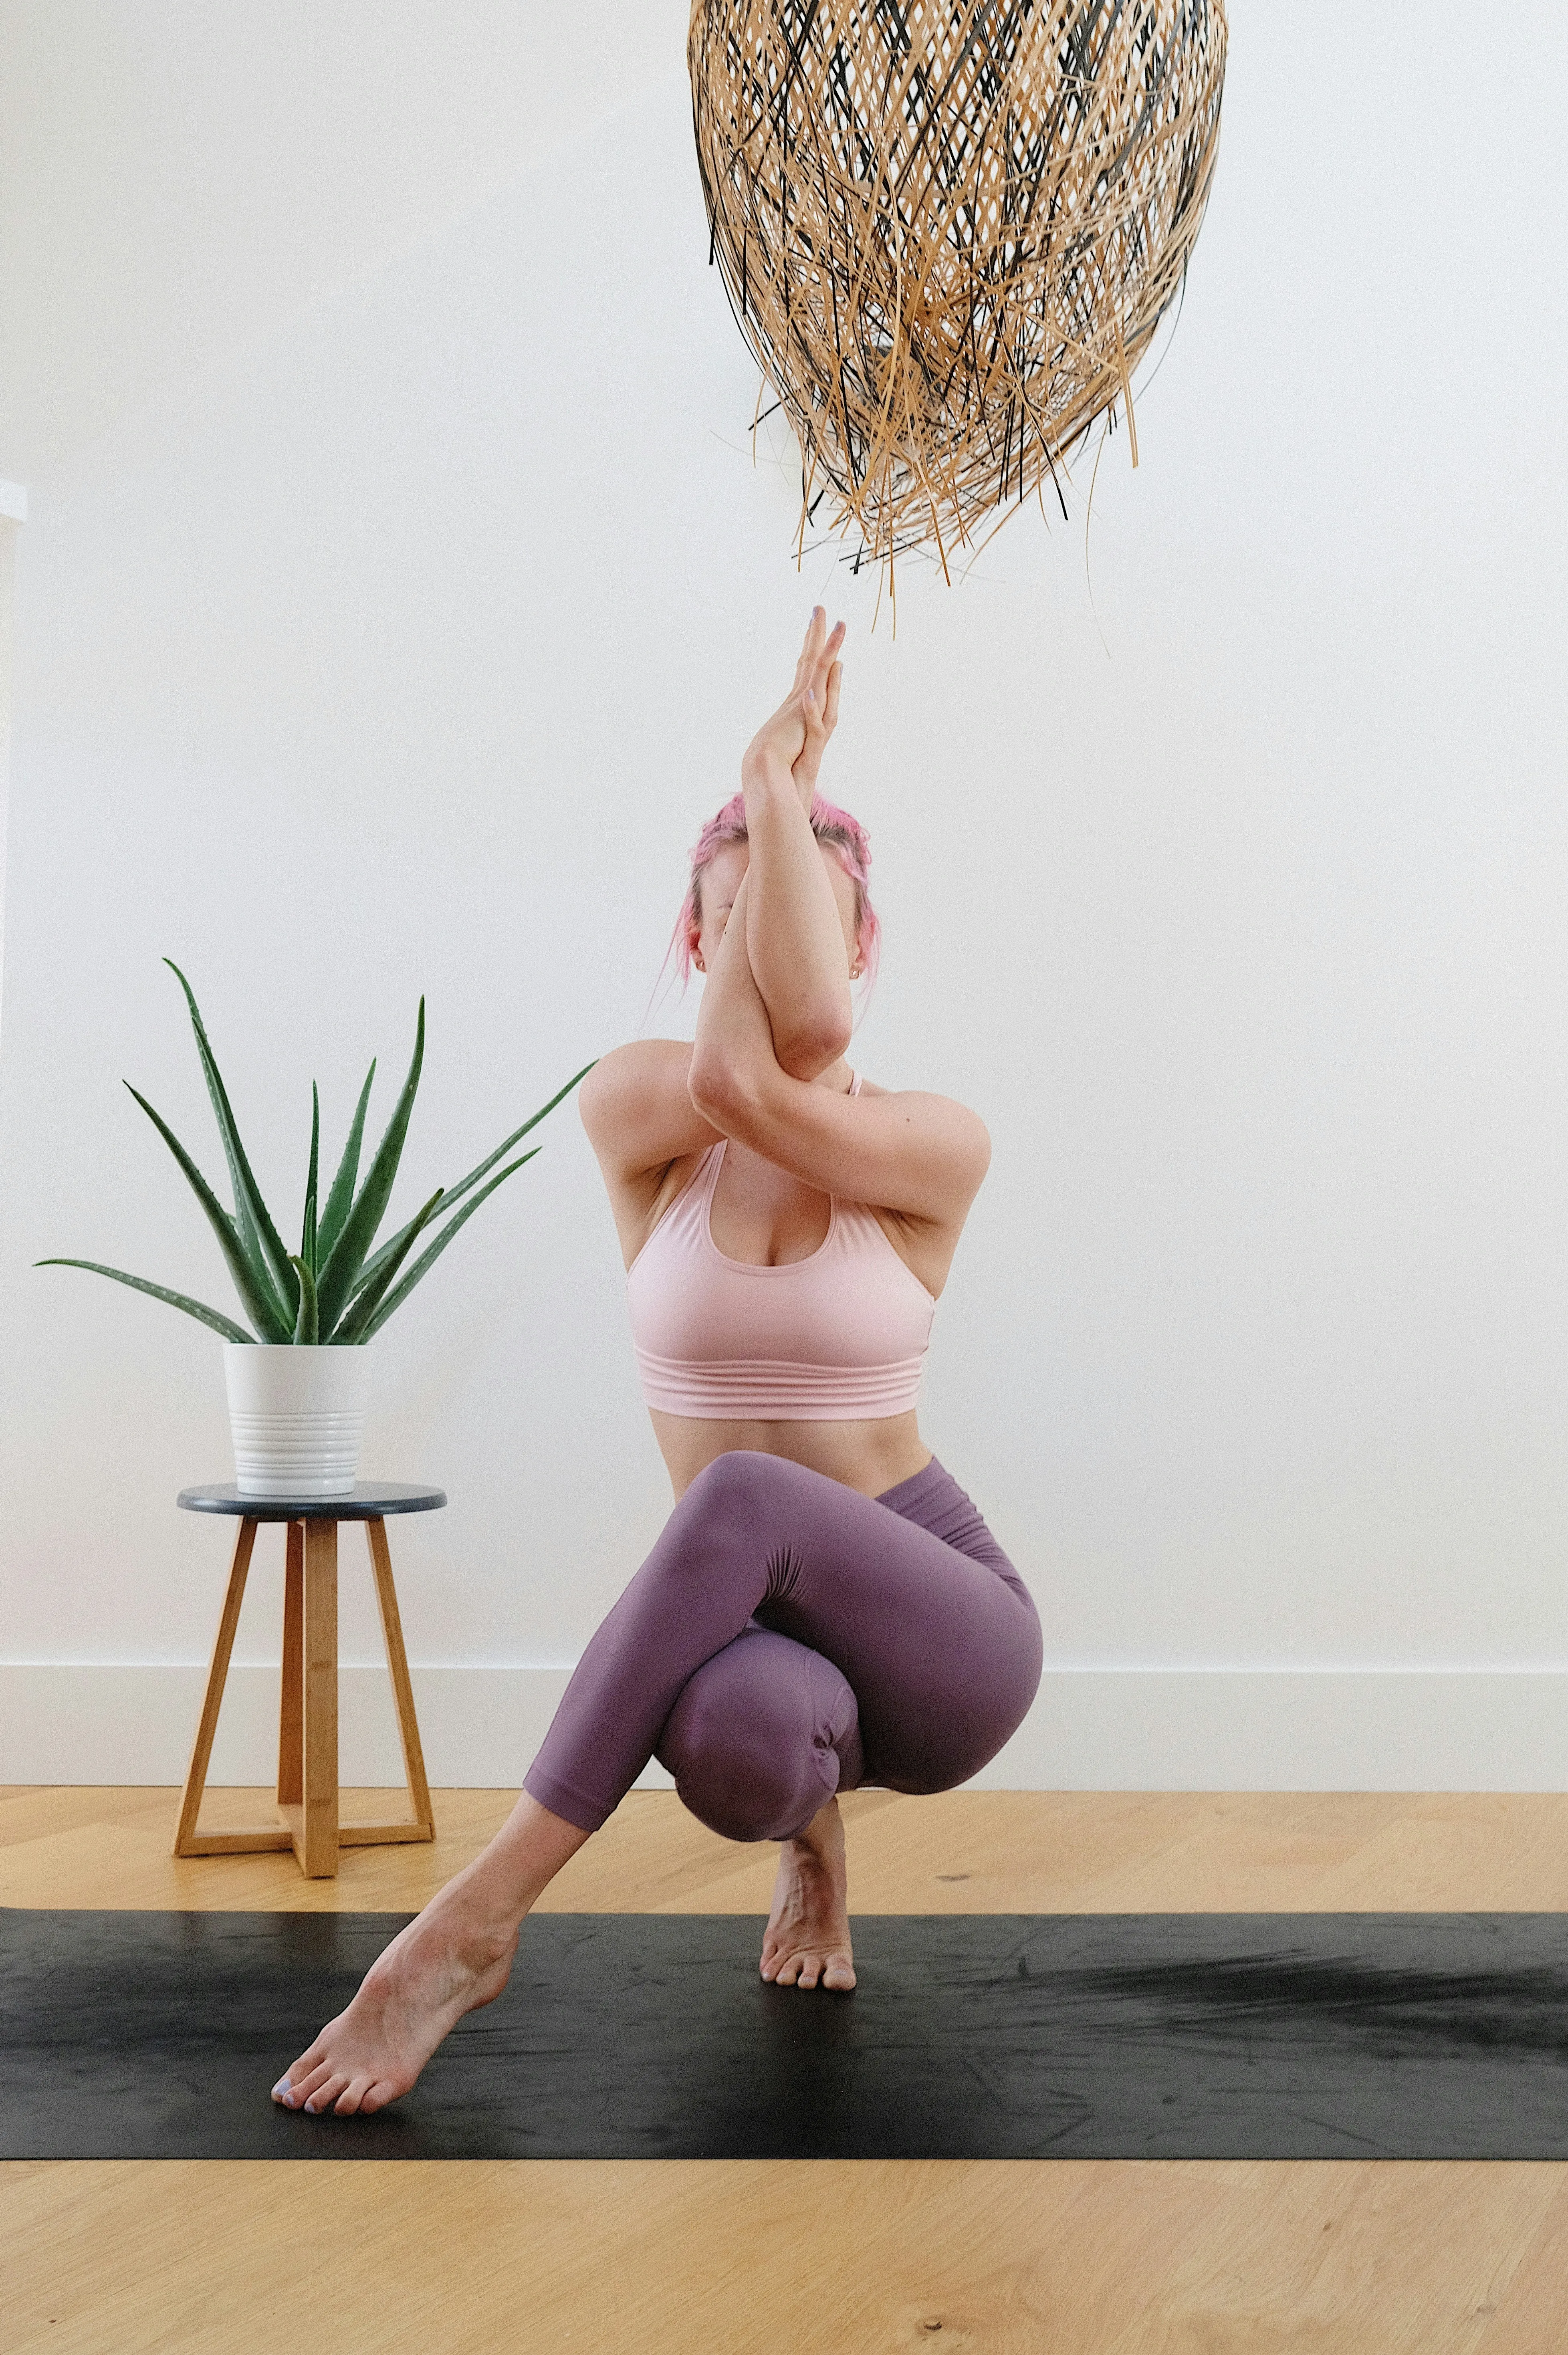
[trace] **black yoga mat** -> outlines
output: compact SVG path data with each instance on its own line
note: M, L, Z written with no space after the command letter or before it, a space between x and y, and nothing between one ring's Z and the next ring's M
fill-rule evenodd
M1568 2156L1568 1915L859 1916L854 1927L861 1985L851 1996L769 1988L757 1977L760 1921L724 1915L539 1915L528 1923L512 1984L496 2005L464 2020L405 2100L371 2120L313 2119L272 2105L269 2086L347 1996L404 1915L0 1911L0 2158L1557 2158Z

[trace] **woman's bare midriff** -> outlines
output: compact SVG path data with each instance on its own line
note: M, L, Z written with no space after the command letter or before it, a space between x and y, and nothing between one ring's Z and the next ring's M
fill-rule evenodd
M873 1498L921 1471L932 1461L931 1452L920 1436L916 1410L864 1422L713 1420L684 1417L651 1409L651 1419L678 1499L697 1476L721 1455L738 1451L766 1453L802 1465Z

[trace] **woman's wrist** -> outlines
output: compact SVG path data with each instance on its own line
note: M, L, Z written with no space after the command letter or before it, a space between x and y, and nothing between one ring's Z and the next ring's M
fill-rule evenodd
M799 797L799 789L790 765L779 755L768 751L759 752L749 751L741 763L741 789L747 796L782 795L786 793Z

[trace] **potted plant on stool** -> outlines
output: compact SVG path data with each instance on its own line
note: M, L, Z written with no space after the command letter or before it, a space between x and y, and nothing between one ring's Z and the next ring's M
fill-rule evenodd
M485 1200L539 1148L496 1167L586 1076L587 1065L454 1186L437 1189L407 1222L378 1246L376 1238L392 1192L422 1067L426 1013L421 998L412 1062L385 1133L361 1179L359 1170L365 1121L377 1066L372 1060L325 1202L318 1203L320 1108L315 1084L300 1251L289 1252L259 1190L194 994L180 969L166 959L186 994L198 1053L229 1167L234 1209L226 1209L183 1145L144 1096L129 1089L177 1160L217 1237L253 1334L219 1310L122 1270L79 1259L51 1258L36 1264L83 1267L174 1305L223 1337L238 1490L254 1498L344 1497L354 1490L367 1398L369 1343ZM443 1220L416 1259L409 1255L439 1216Z

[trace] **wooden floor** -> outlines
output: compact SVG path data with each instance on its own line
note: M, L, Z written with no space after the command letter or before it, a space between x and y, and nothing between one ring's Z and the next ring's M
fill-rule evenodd
M329 2355L491 2355L502 2350L673 2355L891 2355L916 2347L1013 2355L1564 2355L1568 2348L1568 2171L1537 2164L973 2162L68 2163L0 2166L0 2354L266 2355L315 2341ZM1568 1909L1568 1798L1517 1796L957 1794L913 1801L867 1792L848 1801L853 1900L862 1912ZM481 1844L507 1809L507 1794L438 1792L435 1846L351 1851L336 1881L305 1883L284 1855L175 1860L167 1852L176 1795L165 1790L0 1790L0 1904L56 1906L395 1909L414 1907ZM706 1834L666 1795L634 1795L548 1893L556 1909L763 1913L774 1852L734 1848ZM214 1793L217 1820L255 1820L256 1794Z

